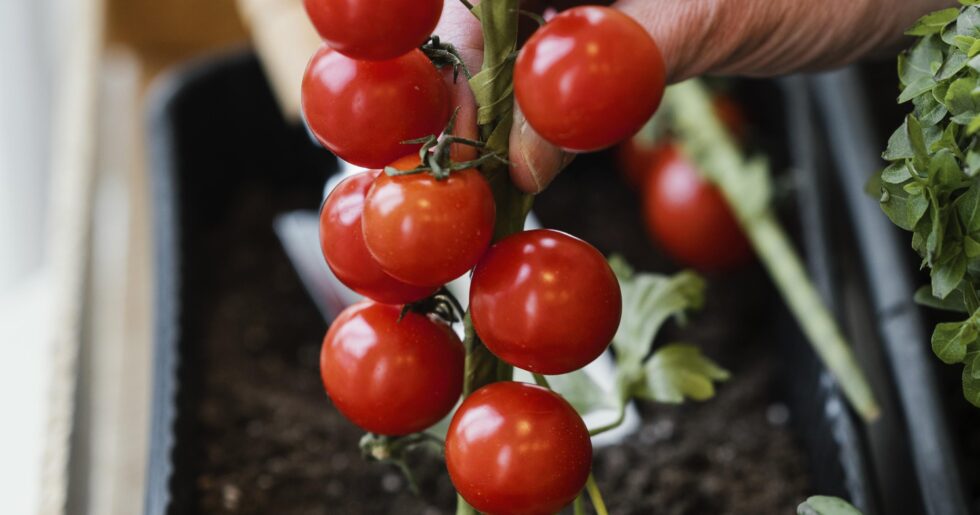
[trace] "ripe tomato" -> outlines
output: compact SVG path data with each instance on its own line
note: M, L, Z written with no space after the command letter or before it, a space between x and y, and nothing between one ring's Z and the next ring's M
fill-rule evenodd
M362 217L365 195L381 171L367 171L347 178L335 187L321 207L320 218L320 237L321 249L327 263L339 280L356 292L378 302L390 304L405 304L419 300L433 293L435 288L410 285L396 279L385 273L369 253L364 243L362 231Z
M498 242L488 251L474 272L470 293L471 314L475 330L488 349L504 361L522 369L544 374L562 374L581 368L599 356L611 342L620 321L622 302L618 281L601 253L584 241L554 230L534 230L514 234Z
M379 168L420 148L419 144L408 145L401 142L441 132L450 115L449 90L441 75L423 53L417 49L395 59L384 61L362 61L350 59L324 45L315 53L308 66L302 83L302 109L310 129L324 146L346 161L368 168Z
M666 143L654 134L649 134L646 127L632 137L625 140L617 147L617 159L619 167L627 183L635 188L640 188L644 186L656 157ZM745 115L740 105L729 96L725 94L716 94L713 98L713 108L715 114L730 132L736 141L741 142L746 139L747 125Z
M446 437L445 458L452 483L465 500L480 512L491 514L553 514L572 501L583 489L591 468L592 446L586 425L566 400L545 388L517 382L498 382L481 388L465 399L453 418Z
M443 4L442 0L386 0L382 3L359 0L303 0L307 13L321 37L334 49L351 58L365 60L378 60L391 59L402 55L423 44L434 29L441 15Z
M516 99L527 120L537 133L553 144L571 151L594 151L610 146L634 133L642 127L659 105L665 85L665 68L661 54L655 42L640 24L616 9L598 6L580 6L562 12L535 32L522 49L515 64L514 81Z
M747 262L752 256L751 248L727 202L719 190L700 175L692 162L684 156L676 145L665 145L655 158L643 195L644 213L648 229L655 240L674 258L681 263L705 271L718 271L728 269Z
M450 412L462 393L464 358L464 351L460 340L448 326L417 313L410 312L399 322L400 307L365 301L349 307L333 322L324 340L320 357L321 376L326 390L339 412L366 431L387 435L402 435L423 430L438 422Z
M364 240L370 253L387 273L407 283L428 286L437 286L453 280L472 268L486 250L492 237L495 215L495 206L489 184L475 168L452 173L446 180L437 180L428 173L391 177L385 174L380 175L368 192L365 202L363 221ZM392 165L400 169L411 169L419 164L419 156L408 156Z

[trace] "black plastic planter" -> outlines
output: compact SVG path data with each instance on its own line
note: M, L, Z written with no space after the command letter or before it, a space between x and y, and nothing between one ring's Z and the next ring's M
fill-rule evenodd
M145 514L150 515L197 513L195 461L210 450L196 422L200 408L194 402L214 361L201 358L200 347L209 336L199 329L202 291L223 286L210 281L197 264L200 259L220 260L220 251L201 239L203 228L221 218L235 200L232 193L250 181L260 180L262 187L288 193L292 208L316 208L324 179L336 164L325 152L312 146L301 127L289 125L281 118L255 57L243 53L200 62L175 74L157 88L151 104L149 141L155 218L156 273L156 330L151 442ZM775 308L767 318L767 334L780 343L782 395L789 404L799 436L810 459L812 493L833 494L849 498L868 513L919 513L921 502L903 425L894 421L895 388L879 356L867 349L878 346L875 341L861 339L856 345L886 410L878 429L867 430L845 404L829 378L785 311ZM788 80L780 84L770 81L749 82L740 88L756 98L755 106L767 106L765 116L782 130L771 130L770 141L781 149L780 166L792 166L800 194L796 197L808 265L826 297L838 312L846 312L852 299L836 270L849 254L832 243L834 206L826 203L824 149L811 119L812 109L802 80ZM872 451L889 446L892 452L884 457ZM781 305L773 295L770 304Z

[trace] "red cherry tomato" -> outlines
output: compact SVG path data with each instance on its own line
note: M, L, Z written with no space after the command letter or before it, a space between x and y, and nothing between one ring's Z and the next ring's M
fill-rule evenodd
M365 60L378 60L391 59L402 55L423 44L434 29L441 15L443 4L442 0L386 0L382 2L370 2L359 0L303 0L307 13L321 37L334 49L351 58Z
M644 186L652 168L653 163L662 146L669 143L656 138L652 135L644 133L646 129L624 141L617 147L617 159L619 167L627 183L635 188L640 188ZM715 114L738 142L742 142L746 139L747 129L747 122L741 106L726 94L716 94L713 98L713 106Z
M721 271L746 263L752 257L752 250L726 200L716 187L701 177L693 163L683 155L676 145L665 145L656 157L643 194L645 220L651 235L678 262L705 271Z
M640 188L646 181L657 151L658 142L644 139L635 136L623 141L617 146L616 157L619 168L626 183L634 188Z
M622 302L618 281L601 253L586 242L561 232L550 230L534 230L514 234L498 242L489 250L475 270L470 291L471 314L475 330L490 351L506 362L522 369L544 374L562 374L581 368L599 356L611 342L620 321Z
M454 416L446 437L445 458L452 483L465 500L480 512L491 514L519 514L536 515L553 514L572 501L583 489L591 468L592 448L587 428L572 406L558 395L541 387L515 382L499 382L483 387L466 398Z
M367 171L347 178L337 185L324 202L320 214L320 237L321 249L327 263L339 280L356 292L378 302L390 304L405 304L419 300L433 293L435 288L410 285L396 279L385 273L369 253L364 243L362 231L362 217L364 201L367 192L380 171Z
M419 149L421 145L401 142L441 132L450 115L450 100L448 88L441 75L424 54L417 49L395 59L384 61L361 61L351 59L323 45L309 63L302 83L302 108L310 129L324 146L346 161L368 168L379 168Z
M514 81L516 99L527 120L537 133L553 144L571 151L594 151L613 145L638 131L650 117L659 105L665 85L665 68L661 54L655 42L640 24L616 9L598 6L579 6L560 13L534 33L522 49L515 64Z
M437 180L428 173L392 177L384 174L378 177L366 197L363 219L363 232L366 245L373 257L387 273L407 283L428 286L437 286L453 280L472 268L486 250L492 237L495 215L495 207L491 191L487 182L476 169L453 172L446 180ZM400 169L411 169L419 164L418 156L409 156L392 165Z
M399 322L400 307L364 301L352 306L341 313L331 326L324 339L320 358L321 376L326 390L337 409L350 420L367 431L387 435L402 435L420 431L436 423L451 411L462 391L464 351L460 340L448 326L417 313L410 312Z

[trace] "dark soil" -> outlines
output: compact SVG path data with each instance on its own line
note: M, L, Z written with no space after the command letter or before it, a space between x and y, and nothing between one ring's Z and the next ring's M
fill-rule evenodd
M357 451L361 432L333 410L319 382L317 356L325 325L301 286L270 227L275 214L292 209L317 207L316 191L272 185L274 176L251 176L229 186L221 217L196 221L194 232L186 237L185 356L193 361L184 398L196 415L192 432L198 452L190 459L196 472L194 505L200 513L282 514L450 514L455 496L439 458L423 455L412 457L423 496L411 495L403 478L394 466L366 462ZM788 411L773 392L774 345L762 330L773 295L761 270L752 268L735 276L712 279L708 306L685 331L670 327L667 337L696 343L734 373L713 401L677 407L642 405L645 424L626 444L597 451L596 474L612 513L713 514L789 514L809 494L805 460L787 424ZM614 181L607 155L586 159L538 200L537 211L545 225L567 230L594 242L604 252L620 251L639 268L667 272L673 267L649 246L639 223L637 202L628 190Z

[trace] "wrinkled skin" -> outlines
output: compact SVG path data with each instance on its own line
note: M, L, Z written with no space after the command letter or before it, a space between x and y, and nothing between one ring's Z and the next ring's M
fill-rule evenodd
M848 64L870 54L897 50L902 34L916 19L930 11L958 4L954 0L619 0L611 5L631 15L653 36L663 54L669 84L703 74L772 76L799 71L831 68ZM510 141L511 176L520 189L533 193L544 189L573 156L546 142L531 129L520 112L515 112ZM456 0L446 0L436 34L457 46L471 70L477 70L482 62L482 37L479 22ZM474 99L464 81L460 81L452 88L453 104L462 106L457 127L460 133L472 137L476 135ZM559 0L553 3L562 8L584 3ZM544 8L544 2L525 2L527 8Z

